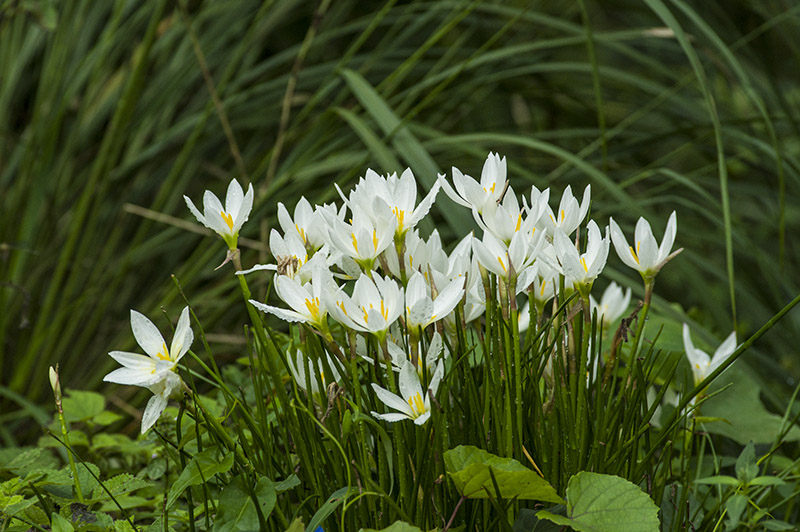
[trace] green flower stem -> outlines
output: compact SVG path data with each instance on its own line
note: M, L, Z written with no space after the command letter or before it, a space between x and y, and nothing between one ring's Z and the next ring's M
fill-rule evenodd
M71 448L69 441L67 424L63 412L60 384L59 383L54 391L55 395L55 402L57 409L63 441L67 449L67 456L74 482L77 498L80 503L84 503L84 498L82 492L81 486Z

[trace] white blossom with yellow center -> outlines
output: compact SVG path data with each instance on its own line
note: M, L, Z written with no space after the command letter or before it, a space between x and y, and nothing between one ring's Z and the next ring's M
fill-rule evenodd
M236 248L239 230L248 218L253 206L254 193L252 183L245 194L237 180L233 179L228 186L224 207L216 195L207 189L203 195L204 213L199 211L188 197L184 196L185 202L192 213L200 223L222 236L230 249Z
M453 187L448 183L443 173L439 175L438 180L447 196L456 203L474 210L479 214L483 214L484 210L498 203L502 198L506 190L507 176L506 157L500 158L499 154L489 153L482 170L480 182L468 175L463 174L458 168L452 167Z
M155 394L148 402L142 417L141 433L146 432L158 419L166 407L168 398L179 391L182 382L176 371L177 363L189 349L193 340L193 335L189 319L189 308L185 307L180 315L169 350L161 334L153 323L139 312L131 310L131 326L134 338L147 355L120 351L113 351L108 354L123 366L106 375L103 380L107 382L145 387Z
M683 339L687 357L691 366L695 385L699 384L703 380L727 360L734 352L737 346L735 331L730 334L720 345L711 357L703 351L695 347L691 339L688 325L683 323Z
M373 416L384 421L393 422L409 419L413 420L415 424L422 425L430 418L431 412L430 402L431 394L435 395L444 373L443 363L440 361L437 365L426 390L424 392L420 383L420 378L413 364L406 360L400 371L398 381L399 395L394 394L374 383L371 385L377 396L385 405L398 412L382 414L374 411L370 412Z
M671 253L676 235L676 214L673 210L668 220L665 232L660 245L656 241L649 223L643 217L638 220L635 229L635 238L634 245L629 245L625 236L614 220L610 219L611 238L618 256L628 266L639 272L646 279L654 277L666 263L682 250Z

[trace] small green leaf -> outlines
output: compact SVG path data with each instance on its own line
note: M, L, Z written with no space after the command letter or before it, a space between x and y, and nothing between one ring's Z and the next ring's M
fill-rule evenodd
M659 532L658 508L646 493L634 484L620 477L589 472L580 472L570 479L567 490L567 517L543 510L536 514L541 519L547 519L557 524L571 527L577 532L618 532L622 530L626 532Z
M760 523L766 530L773 531L783 531L796 530L795 526L790 524L783 521L775 520L769 520Z
M233 453L226 453L221 460L218 458L219 450L215 448L204 451L195 455L173 484L169 492L167 500L167 508L172 506L187 487L201 484L208 481L216 474L226 472L233 466Z
M105 399L101 394L94 392L75 390L69 390L64 398L62 404L65 418L68 423L89 420L102 413L105 408Z
M302 518L298 517L292 521L291 525L287 528L285 532L304 532L304 526Z
M327 500L316 512L307 526L304 532L314 532L335 510L339 505L343 503L350 491L351 487L343 487L331 494Z
M445 468L460 494L468 498L494 498L536 500L557 503L564 503L553 487L535 472L525 467L514 459L499 457L473 446L459 446L444 453ZM493 474L500 492L496 493L492 479Z
M68 520L57 513L53 511L51 518L51 528L52 532L74 532L74 527Z
M693 482L696 484L721 485L735 486L739 486L739 481L735 478L730 476L724 475L720 475L716 476L708 477L698 479Z
M246 480L241 475L234 478L220 493L219 504L219 509L215 519L213 532L232 532L246 530L257 530L259 526L258 514L245 484ZM258 482L255 488L255 493L261 507L262 513L265 519L270 515L275 505L277 497L274 485L268 478L262 477Z
M759 469L756 460L753 441L750 441L744 448L737 459L735 467L736 475L739 480L742 484L747 484L758 475Z
M740 518L748 503L748 497L740 493L737 493L730 497L725 504L726 511L728 518L726 522L726 530L733 530L740 524Z
M151 486L151 483L144 479L135 477L127 473L122 473L104 481L105 490L99 485L94 488L92 495L92 500L101 500L110 498L106 490L114 496L132 492L138 489Z
M775 476L760 476L755 478L748 483L749 486L777 486L784 485L787 483L782 479Z
M388 527L379 530L375 529L360 529L359 532L422 532L420 528L401 521L397 521Z
M296 474L293 474L281 481L274 484L275 490L279 493L292 489L295 487L300 485L300 481Z

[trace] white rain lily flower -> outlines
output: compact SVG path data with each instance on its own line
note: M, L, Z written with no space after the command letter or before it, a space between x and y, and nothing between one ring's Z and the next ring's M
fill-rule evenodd
M440 174L438 178L443 190L451 200L458 204L475 210L481 215L486 207L492 204L497 204L505 192L507 169L505 157L501 158L496 154L490 152L484 164L481 175L480 183L468 175L465 175L455 167L452 168L453 182L455 189L447 182L444 174Z
M553 242L558 260L562 268L566 281L580 291L583 297L587 297L593 283L602 271L606 263L610 244L607 227L605 237L603 237L596 223L592 220L587 225L587 242L586 251L580 255L575 245L565 233L559 229L555 231Z
M535 260L545 241L544 233L540 231L531 240L530 236L520 231L514 234L508 247L489 232L485 232L481 241L476 238L473 239L473 249L478 260L483 267L506 280L510 278L512 270L518 275Z
M558 230L569 236L578 228L588 213L591 195L591 188L589 184L585 189L580 205L572 193L571 187L569 184L563 192L559 207L557 212L553 212L549 205L546 208L545 212L540 219L542 224L546 227L549 235L553 237ZM532 192L532 202L535 202L534 196L534 192Z
M328 313L325 294L337 289L329 270L319 263L312 269L312 279L310 283L303 284L298 277L293 278L283 275L276 276L274 284L275 290L278 295L286 304L290 306L291 310L284 309L265 304L252 299L248 301L259 310L273 315L287 322L298 322L307 323L323 333L328 332L327 317Z
M629 246L624 234L614 220L610 218L611 237L616 251L621 260L628 266L638 271L647 282L651 281L665 264L683 249L679 249L671 253L676 234L676 213L674 210L670 215L662 241L659 247L654 236L650 225L643 217L638 220L635 229L635 246Z
M399 318L403 311L403 289L393 280L389 277L382 278L376 274L374 280L364 273L356 281L351 297L341 289L325 292L324 297L330 298L326 304L329 312L339 323L351 329L361 332L367 332L376 335L380 341L384 339L390 326Z
M372 382L372 387L379 399L388 407L399 412L383 414L371 412L373 416L384 421L393 422L409 419L413 420L415 424L422 425L430 418L431 412L430 400L431 394L435 395L443 375L444 370L441 360L437 365L427 390L423 392L418 373L411 362L406 361L399 374L399 396L398 396Z
M294 357L288 357L288 362L289 368L295 381L300 388L306 392L316 396L320 393L319 380L325 388L329 384L321 360L313 361L309 359L307 369L306 366L306 356L299 350L297 350ZM326 353L326 360L332 374L333 382L338 382L341 377L336 367L331 358ZM308 368L308 374L305 372Z
M349 223L344 222L328 210L320 210L326 220L329 242L333 249L344 256L352 258L365 270L371 270L375 260L393 241L397 220L383 200L379 198L373 198L371 212L376 213L380 222L376 222L364 208L355 204L351 205L352 217Z
M435 300L431 296L431 288L421 273L416 270L409 279L405 294L406 304L406 325L410 331L416 331L444 318L451 313L464 294L464 278L458 278L450 282L440 290Z
M719 346L711 357L705 352L695 347L691 339L688 325L683 323L683 339L687 357L690 363L694 379L695 386L698 384L727 360L733 354L737 347L735 330Z
M625 313L630 303L631 297L631 289L624 290L613 281L605 290L602 295L599 304L590 294L590 308L592 312L597 311L598 316L601 320L601 327L607 328Z
M401 239L409 229L413 229L421 219L426 216L434 202L441 184L436 182L424 199L416 206L417 192L417 184L411 169L407 168L398 179L396 172L384 177L370 169L359 181L347 199L337 185L336 187L342 197L351 209L369 207L374 205L373 198L380 198L389 208L396 220L395 236ZM381 221L382 212L369 212L375 222Z
M537 275L533 280L530 286L534 300L539 311L543 310L545 305L555 296L558 286L559 272L549 266L546 261L541 261L537 262L538 267Z
M230 249L236 249L239 230L247 220L253 205L254 193L252 184L249 185L246 195L236 179L232 179L228 187L224 207L218 197L210 191L206 190L203 197L204 211L202 215L188 197L184 196L187 206L200 223L222 236Z
M120 351L113 351L108 354L124 367L115 370L105 376L103 380L107 382L145 387L155 394L146 405L142 418L141 432L144 433L154 425L167 405L168 398L180 390L182 381L176 372L177 364L190 348L193 338L189 317L189 308L185 307L180 316L169 350L165 341L155 325L141 313L131 309L131 326L134 338L147 355Z
M329 210L342 221L345 213L345 206L337 210L335 204L312 207L305 197L301 197L295 207L294 216L290 216L285 206L279 202L277 215L279 223L285 235L296 234L302 241L304 245L309 251L313 252L321 248L327 241L327 234L326 223L320 209Z
M509 245L513 236L518 232L531 233L535 231L534 225L538 218L527 217L527 211L520 206L513 189L510 187L500 204L490 203L486 205L481 216L474 217L484 231L488 231L505 243ZM473 210L473 214L477 214L477 210Z
M420 271L426 276L429 266L436 264L447 263L447 255L443 250L443 246L438 231L434 230L426 241L419 236L418 231L414 229L406 233L405 238L404 264L407 275L414 271ZM395 277L400 278L400 269L396 246L389 246L385 251L386 260L389 270Z

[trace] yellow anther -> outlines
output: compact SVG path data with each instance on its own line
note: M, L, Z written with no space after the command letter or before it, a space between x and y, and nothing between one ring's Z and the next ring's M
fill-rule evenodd
M546 280L543 279L541 282L540 289L540 296L543 297L545 292Z
M398 221L398 230L402 230L404 223L404 217L405 211L401 210L397 206L393 208L393 212L395 215Z
M588 273L588 269L585 258L581 256L580 261L580 262L584 269L586 273Z
M301 237L302 241L303 239L304 244L307 244L307 240L304 228L299 227L299 225L295 224L296 229Z
M354 233L351 233L351 236L354 249L357 254L358 252L357 240Z
M635 252L632 246L630 246L629 249L633 257L637 264L639 264L639 260L637 254L636 250ZM638 246L637 247L638 249Z
M234 223L233 220L232 215L225 212L226 211L221 211L220 215L225 222L227 226L228 226L230 231L233 231L233 227Z
M503 269L504 272L507 272L507 269L501 257L499 256L498 255L497 259Z
M521 226L521 219L522 217L521 212L518 216L518 218L515 229L515 232L519 231L519 230Z
M381 315L385 318L383 319L388 320L388 309L385 308L384 302L385 301L381 300Z
M425 406L420 393L418 392L408 398L408 402L409 406L414 414L414 417L418 417L425 412Z
M319 317L320 305L319 298L314 298L312 299L306 299L305 303L310 315L314 321L318 321Z
M348 315L344 305L342 301L338 301L337 304L342 311L345 315Z
M563 222L565 218L565 210L562 209L561 212L561 221L563 224Z
M372 239L373 237L373 242L374 250L377 251L378 244L378 240L375 228L373 231Z
M158 359L163 360L170 360L169 352L165 343L162 343L162 347L160 351L156 355Z

